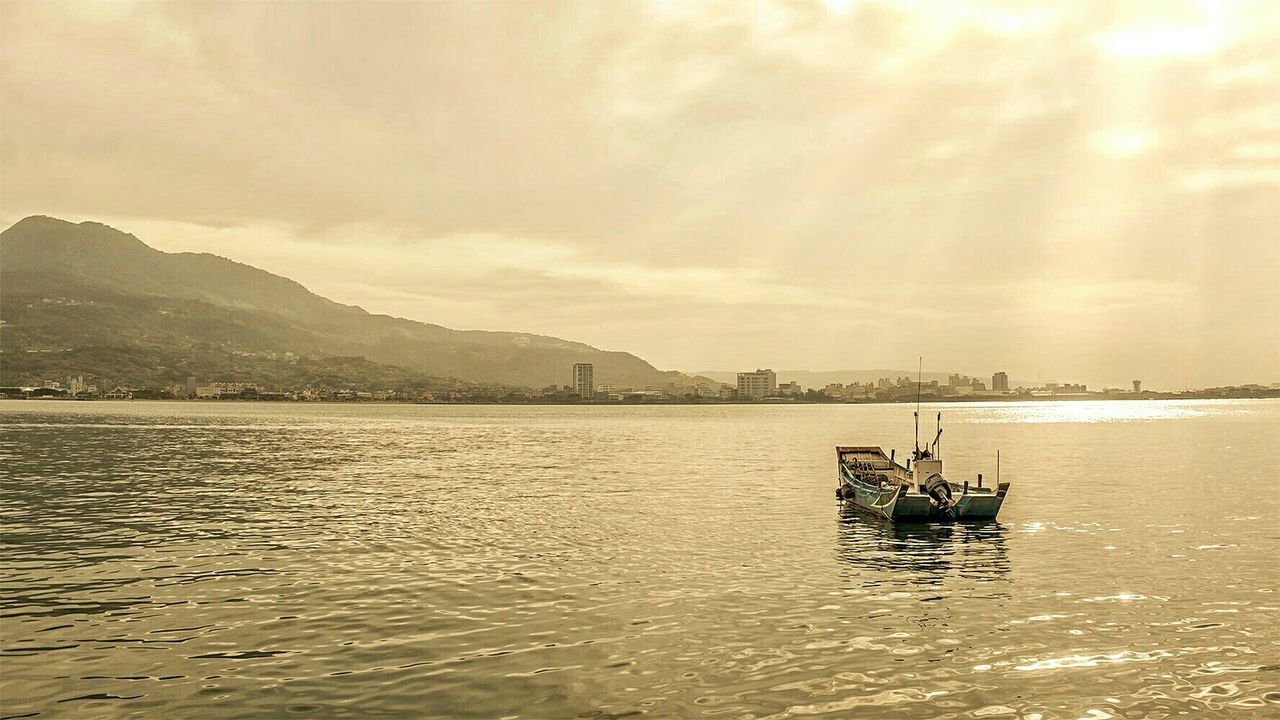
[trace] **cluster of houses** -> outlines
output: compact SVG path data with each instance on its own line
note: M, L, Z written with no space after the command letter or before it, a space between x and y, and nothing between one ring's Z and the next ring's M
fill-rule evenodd
M892 402L921 398L930 400L967 398L1036 397L1071 397L1137 395L1142 394L1141 381L1133 381L1132 390L1113 388L1091 393L1085 384L1051 382L1034 388L1022 387L1011 388L1007 373L1002 371L993 374L989 385L985 380L955 373L950 375L945 383L936 380L922 381L905 376L895 378L883 377L874 382L830 383L821 388L805 389L796 381L777 383L775 371L769 369L759 369L752 372L739 372L733 395L738 399L766 400L804 397L811 400L815 393L834 401L853 402L877 401Z
M375 401L431 401L436 399L434 393L423 391L402 391L384 390L368 391L345 388L307 388L299 390L269 390L254 383L234 382L215 382L197 383L193 377L184 384L173 384L158 388L144 388L86 382L83 376L73 376L60 381L46 380L20 386L0 387L0 396L13 398L120 399L235 399L258 400Z
M572 369L572 385L548 385L537 391L503 386L470 385L445 389L406 388L373 390L348 388L314 387L285 390L267 388L248 382L199 382L195 377L160 388L134 388L86 380L82 374L59 380L45 380L22 386L0 387L0 397L19 398L258 400L316 401L433 402L455 403L480 402L698 402L703 401L762 402L896 402L916 399L937 400L981 399L1196 398L1280 397L1280 383L1267 386L1251 384L1172 393L1143 392L1141 381L1133 381L1131 387L1090 391L1085 384L1049 382L1037 387L1010 387L1006 372L996 372L990 381L952 373L945 383L935 380L921 382L909 377L881 378L874 382L830 383L821 388L806 388L794 381L779 383L772 368L737 373L737 384L721 383L699 377L680 376L661 386L630 387L594 382L594 367L589 363L575 363Z
M1087 394L1086 385L1051 383L1036 389L1010 389L1007 374L1001 371L993 375L990 389L985 381L953 373L945 384L935 380L920 382L909 377L881 378L876 382L831 383L819 388L807 388L794 381L779 383L774 369L760 369L737 373L736 384L719 383L702 378L684 377L660 387L636 388L594 383L594 369L590 363L577 363L572 366L572 385L551 385L544 388L540 397L575 397L579 399L600 401L712 399L734 401L781 402L798 400L844 402L879 401L890 402L914 398L918 395L932 399L966 397L989 397L1015 394L1050 395ZM1140 390L1135 382L1135 393Z
M132 389L120 386L100 385L91 381L87 382L82 375L68 377L63 380L44 380L22 386L0 387L0 396L12 398L25 397L65 397L91 399L128 399L132 397Z

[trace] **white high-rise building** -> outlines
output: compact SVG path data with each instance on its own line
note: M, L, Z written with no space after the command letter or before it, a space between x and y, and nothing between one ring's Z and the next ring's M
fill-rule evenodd
M757 399L777 395L776 373L771 369L758 369L754 372L741 372L737 374L737 394L740 399Z
M589 399L593 398L595 389L594 385L593 370L593 365L590 363L574 363L572 370L572 385L574 393L582 398Z

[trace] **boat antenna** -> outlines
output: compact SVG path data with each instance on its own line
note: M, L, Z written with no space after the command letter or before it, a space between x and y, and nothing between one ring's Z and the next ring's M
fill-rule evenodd
M921 390L922 374L922 355L918 359L917 401L917 406L914 414L915 422L915 454L918 459L920 453L919 442L919 417Z

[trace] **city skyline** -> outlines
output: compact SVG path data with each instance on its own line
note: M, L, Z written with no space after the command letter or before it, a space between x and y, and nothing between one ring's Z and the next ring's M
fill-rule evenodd
M669 369L908 367L922 353L931 367L974 374L999 366L1015 377L1176 388L1274 381L1280 377L1280 290L1270 279L1280 267L1280 144L1275 137L1277 9L1262 3L1082 5L1011 9L995 2L764 4L732 15L704 5L570 5L546 14L535 5L73 4L9 2L0 7L3 43L0 224L38 213L111 223L164 250L212 252L295 279L322 295L369 310L452 327L546 334L631 353Z
M1006 371L992 372L990 381L960 373L933 373L927 381L921 368L916 375L878 375L885 371L854 371L823 373L800 371L774 371L771 367L736 373L736 383L717 381L713 375L680 375L660 388L651 384L641 387L611 382L596 384L592 362L574 362L571 366L571 381L569 385L551 384L534 393L533 388L499 384L453 383L452 388L442 388L437 377L435 390L428 390L424 377L408 384L360 383L339 388L328 384L300 386L283 384L202 379L199 375L188 375L183 383L147 384L135 387L110 383L106 377L89 374L89 380L101 379L102 387L86 380L86 374L73 372L62 381L44 379L0 387L0 393L16 397L57 396L85 398L335 400L410 401L474 401L479 397L513 401L581 399L611 401L642 397L651 400L712 399L746 401L814 399L813 392L835 401L854 402L865 401L900 402L914 395L935 401L1050 398L1073 399L1149 399L1153 397L1266 397L1280 391L1280 383L1239 385L1178 391L1148 389L1144 396L1142 379L1132 380L1128 389L1121 387L1090 387L1085 383L1047 381L1043 383L1014 382L1012 386ZM823 375L859 375L862 379L848 377L849 382L828 382L821 388ZM801 384L794 376L808 374L807 383ZM303 359L290 352L285 359ZM793 379L779 381L779 373ZM878 374L874 381L867 378L870 373Z

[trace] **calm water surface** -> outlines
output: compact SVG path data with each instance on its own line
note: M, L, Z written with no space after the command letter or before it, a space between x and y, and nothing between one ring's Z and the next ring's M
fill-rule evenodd
M834 501L834 445L863 443L910 449L910 406L499 407L10 401L0 404L0 528L3 542L0 715L8 717L450 717L597 718L623 716L738 718L845 717L1280 717L1280 402L1264 401L945 405L943 455L951 478L993 477L995 449L1003 450L1003 479L1014 483L998 524L891 526L840 512Z

